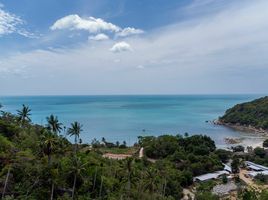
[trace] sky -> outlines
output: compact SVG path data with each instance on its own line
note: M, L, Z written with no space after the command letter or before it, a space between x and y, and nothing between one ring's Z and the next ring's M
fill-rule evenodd
M268 0L262 0L151 0L57 0L37 1L33 0L0 0L0 95L101 95L124 94L245 94L249 93L268 94Z

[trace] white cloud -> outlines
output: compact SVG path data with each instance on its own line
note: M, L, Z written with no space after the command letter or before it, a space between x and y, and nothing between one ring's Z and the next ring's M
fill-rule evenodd
M105 34L101 33L99 34L98 34L94 36L90 36L89 39L90 40L101 41L110 39L108 38L110 37Z
M3 5L1 5L0 8L0 36L16 32L17 30L17 26L23 24L23 22L20 17L19 17L15 15L5 11L1 8L3 8Z
M25 21L20 18L20 17L8 12L3 9L5 5L1 4L0 5L0 36L9 34L14 33L16 33L25 37L32 38L36 38L35 34L31 33L23 28L22 27L25 23Z
M124 37L132 35L135 35L144 33L144 31L140 29L136 29L131 27L126 27L128 28L124 28L123 30L116 34L117 36Z
M268 60L267 56L268 50L268 14L267 10L268 4L267 0L249 1L241 6L234 5L208 17L199 17L192 21L186 21L149 32L145 37L130 37L124 41L135 46L135 51L123 54L107 51L111 46L118 51L120 48L111 40L94 44L88 43L71 48L65 48L42 51L37 50L19 54L10 57L0 58L0 71L15 71L20 66L28 66L24 69L31 78L24 80L11 74L5 74L6 78L0 78L0 91L4 94L20 93L35 94L115 94L187 93L268 93L268 88L263 86L268 85ZM145 70L138 70L139 66L145 66ZM55 75L51 78L51 74Z
M63 29L72 30L85 30L89 32L90 33L100 33L95 36L96 37L90 36L89 39L94 40L100 41L106 39L107 39L108 36L101 32L109 32L113 34L117 37L125 37L144 33L144 31L140 29L137 29L132 27L122 28L114 24L104 21L103 19L91 17L83 18L76 14L72 14L74 15L69 15L59 19L49 28L52 30L65 30Z
M128 51L132 51L132 50L131 46L127 43L123 41L124 42L119 42L113 45L111 49L110 49L111 51L116 53L121 52Z
M52 29L50 30L55 30L59 29L59 30L63 29L76 30L85 30L91 33L97 33L101 31L105 31L116 32L120 31L120 27L117 26L111 23L104 21L103 19L91 17L87 18L82 18L79 16L75 14L73 15L69 15L62 18L58 20L50 27Z

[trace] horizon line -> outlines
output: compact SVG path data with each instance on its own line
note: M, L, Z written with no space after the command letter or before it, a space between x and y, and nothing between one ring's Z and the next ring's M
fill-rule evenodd
M268 93L264 94L265 93L184 93L178 94L174 93L166 94L161 93L157 94L158 93L150 94L140 94L136 93L138 94L25 94L14 94L0 95L0 97L62 97L67 96L69 97L74 96L72 97L79 96L193 96L200 95L209 96L216 95L220 96L227 95L257 95L268 96Z

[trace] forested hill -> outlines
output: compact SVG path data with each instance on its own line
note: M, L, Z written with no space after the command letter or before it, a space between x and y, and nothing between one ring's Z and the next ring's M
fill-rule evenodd
M220 122L225 123L241 125L252 126L259 129L263 129L268 130L268 96L267 96L252 101L240 104L235 105L233 108L228 109L224 115L224 116L220 117Z

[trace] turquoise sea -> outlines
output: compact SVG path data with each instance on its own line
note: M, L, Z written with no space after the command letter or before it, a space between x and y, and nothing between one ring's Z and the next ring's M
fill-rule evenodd
M28 105L32 110L32 121L39 124L46 125L46 116L52 114L57 115L60 120L67 128L72 121L77 121L83 124L83 131L81 135L83 142L90 142L94 138L100 139L104 137L109 141L126 141L129 145L137 141L137 136L142 135L181 134L187 132L190 134L205 134L213 138L218 146L224 146L224 137L250 137L249 135L221 126L216 126L211 123L206 123L206 121L211 121L224 114L225 110L238 103L252 100L263 95L158 95L146 96L136 95L134 96L12 96L0 97L0 103L4 105L4 110L14 113L24 104Z

